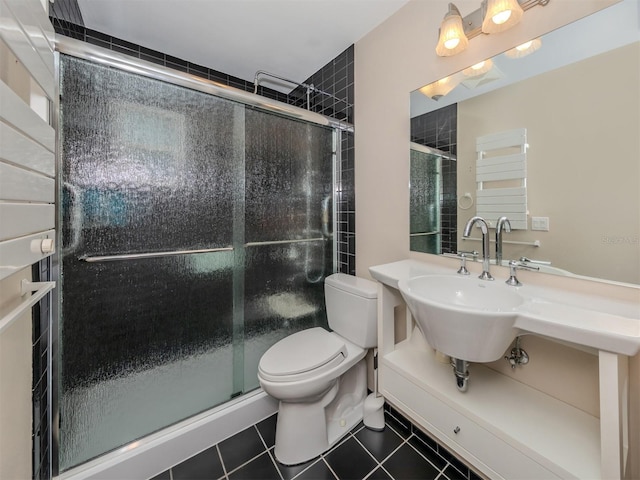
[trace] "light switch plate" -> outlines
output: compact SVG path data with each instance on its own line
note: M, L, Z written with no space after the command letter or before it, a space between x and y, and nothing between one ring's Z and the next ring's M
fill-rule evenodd
M531 224L531 230L534 231L549 231L549 217L532 217Z

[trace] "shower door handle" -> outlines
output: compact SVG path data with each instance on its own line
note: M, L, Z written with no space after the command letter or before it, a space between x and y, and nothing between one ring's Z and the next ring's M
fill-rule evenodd
M128 254L123 254L99 256L80 256L79 260L91 263L114 261L132 260L152 258L159 258L171 256L197 254L229 251L233 251L234 247L218 247L220 248L201 249L152 252Z
M323 237L328 239L332 238L333 234L329 228L330 212L329 207L331 203L332 197L331 195L326 195L328 196L324 197L321 203L321 229Z
M70 239L70 243L68 246L61 248L63 254L67 254L75 252L80 246L82 238L82 225L83 221L82 208L82 192L80 188L75 186L68 182L64 182L63 187L69 191L70 195L69 201L70 219L69 223Z

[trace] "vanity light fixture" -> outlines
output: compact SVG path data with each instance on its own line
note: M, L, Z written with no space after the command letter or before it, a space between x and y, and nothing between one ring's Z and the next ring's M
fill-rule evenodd
M542 43L540 38L536 38L518 46L511 49L505 52L505 55L509 58L515 59L524 57L536 51L541 47Z
M436 101L442 97L448 94L451 90L457 86L457 82L454 81L451 76L449 76L420 88L419 91L426 96Z
M449 2L449 8L441 24L436 51L437 56L452 56L464 50L467 46L469 40L483 33L488 34L502 32L516 25L522 18L524 12L537 5L546 6L550 0L484 0L479 8L462 18L457 6Z
M448 11L443 20L439 32L439 37L436 49L437 56L449 56L454 55L464 50L468 45L468 39L465 33L462 21L462 17L458 9L453 3L449 3Z
M483 19L482 28L482 33L498 33L508 29L519 23L524 12L517 0L486 0L486 12Z
M463 70L463 75L470 77L475 77L486 73L491 70L493 66L493 62L491 59L487 59Z

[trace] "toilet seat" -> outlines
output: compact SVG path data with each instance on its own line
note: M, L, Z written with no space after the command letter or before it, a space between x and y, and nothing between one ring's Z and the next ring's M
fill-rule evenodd
M332 369L342 363L347 356L347 348L344 342L337 336L320 327L315 327L298 332L282 339L267 350L260 360L258 368L259 374L263 379L274 382L289 382L302 380L314 377L326 370Z

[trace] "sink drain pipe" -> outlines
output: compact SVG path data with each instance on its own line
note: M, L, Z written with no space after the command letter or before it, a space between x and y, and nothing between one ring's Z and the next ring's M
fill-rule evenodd
M468 363L467 361L455 358L452 358L452 364L458 390L462 392L466 392L468 388L468 379L469 375L468 368Z

